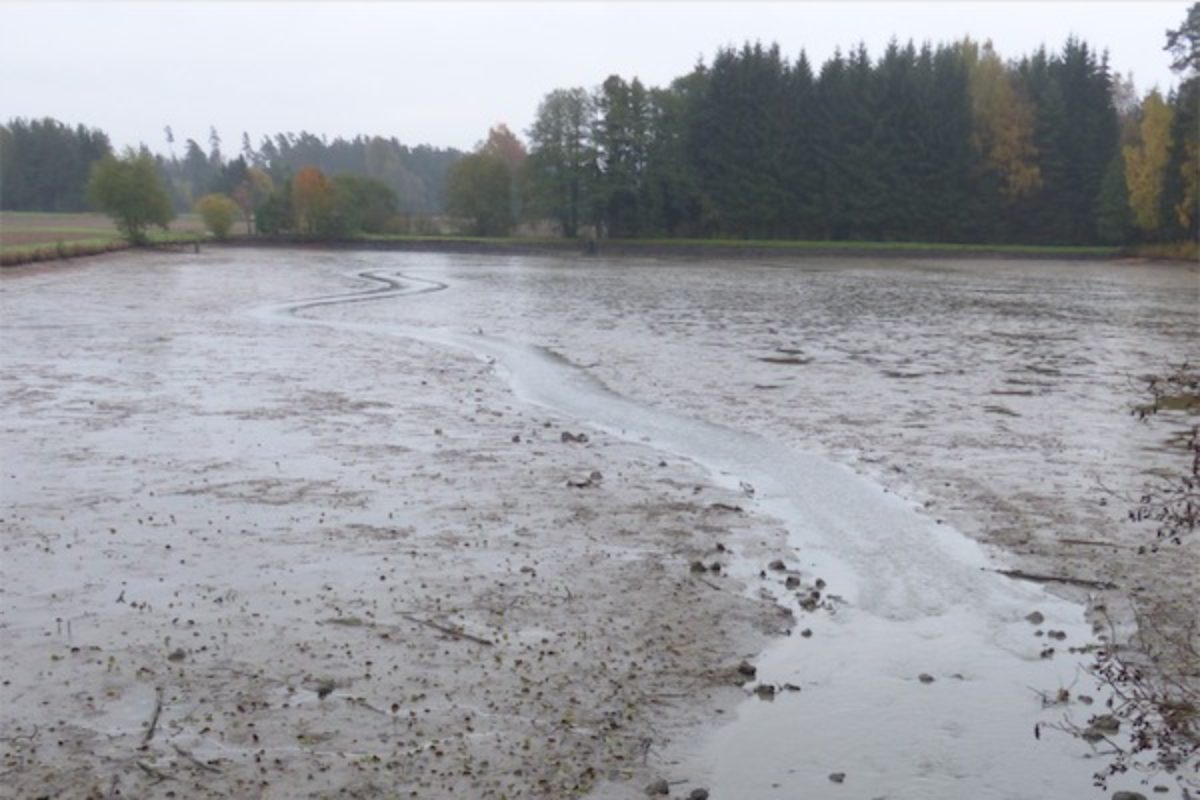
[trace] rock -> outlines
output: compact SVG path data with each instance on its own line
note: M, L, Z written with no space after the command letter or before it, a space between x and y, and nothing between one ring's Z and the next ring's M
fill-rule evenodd
M181 648L177 648L167 656L168 661L175 662L180 662L186 658L186 652Z
M786 566L784 562L780 559L776 559L769 563L768 568L775 571L782 571L786 570Z
M1061 641L1066 639L1067 635L1064 631L1058 630L1051 630L1047 632L1047 636L1050 638Z
M934 682L935 678L931 675L927 673L921 673L918 677L919 681L924 684L929 684Z
M514 434L512 437L511 441L514 443L519 443L521 442L521 438L519 434Z
M795 589L799 587L800 583L800 577L793 575L789 575L785 581L785 588L790 589Z
M821 578L817 578L814 584L817 590L823 590L826 586L826 582Z
M1146 796L1138 792L1124 791L1117 791L1112 796L1112 800L1147 800Z
M590 480L594 482L600 482L603 478L602 473L598 470L593 470L589 475Z
M1032 624L1039 625L1044 622L1044 615L1040 612L1036 610L1025 616L1025 619Z
M660 796L669 795L670 790L668 781L663 778L659 778L650 783L645 789L645 794L649 796Z
M806 638L810 638L813 632L810 628L806 628L800 631L801 637Z
M760 699L769 700L773 700L777 691L775 686L770 684L760 684L754 689L755 693Z
M844 782L846 775L844 772L835 772L828 776L829 780L834 783L840 784Z
M584 433L574 434L568 431L563 431L560 438L563 443L587 443L589 440L587 434Z
M687 797L687 800L708 800L709 796L709 791L705 788L697 788L692 790Z
M742 661L737 668L737 672L741 675L752 679L756 674L757 671L755 666L746 661Z
M702 561L696 560L691 563L690 568L691 573L704 573L708 570Z
M713 561L708 568L711 572L720 573L722 568L721 563Z

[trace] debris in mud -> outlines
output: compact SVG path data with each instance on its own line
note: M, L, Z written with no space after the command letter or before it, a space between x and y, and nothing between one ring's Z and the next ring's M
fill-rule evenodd
M561 441L564 443L588 443L589 439L586 433L582 433L574 434L568 431L563 431L561 435Z
M755 687L754 692L761 700L773 700L777 693L777 688L771 684L760 684Z
M566 483L567 487L580 489L593 487L599 485L603 477L599 471L593 470L587 477L573 476L567 479Z
M755 677L757 671L756 667L747 661L744 660L738 665L737 670L738 674L750 678Z
M645 794L649 796L662 796L669 795L670 790L668 781L663 778L658 778L645 787Z
M719 511L724 511L734 513L744 513L743 509L737 505L733 505L721 502L714 502L709 505L709 509Z

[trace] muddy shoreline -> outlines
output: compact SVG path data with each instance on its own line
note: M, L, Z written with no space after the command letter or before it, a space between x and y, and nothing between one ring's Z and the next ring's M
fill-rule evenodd
M814 627L821 648L825 611L781 613L779 598L822 579L788 543L780 521L753 512L753 495L718 484L698 465L599 431L515 401L493 362L402 338L381 341L372 333L400 318L420 326L470 321L502 337L527 336L626 394L706 417L861 454L856 468L1026 564L1138 585L1179 612L1195 604L1194 581L1177 558L1122 559L1125 539L1101 517L1040 507L1018 473L988 475L998 486L972 486L931 448L988 455L989 442L896 439L903 408L864 409L887 418L823 418L829 381L799 396L790 375L814 361L855 395L864 392L814 340L784 341L735 309L705 322L722 334L711 340L686 309L670 308L678 284L643 262L647 309L627 306L623 263L580 304L550 288L479 315L469 299L493 297L513 279L503 264L484 272L482 258L447 271L457 291L394 303L316 306L299 313L363 328L280 327L230 313L231 296L239 307L362 289L339 250L302 249L293 263L231 247L205 249L149 271L156 255L114 256L104 269L32 270L4 287L9 341L4 376L6 462L22 465L6 482L2 517L5 608L0 619L6 724L3 767L23 793L47 785L65 797L158 796L185 788L194 796L325 797L341 792L415 791L421 796L630 797L664 775L677 795L703 783L703 768L685 768L680 745L731 716L756 681L738 669L786 631ZM1007 409L981 418L1011 426L1037 416L1042 383L985 400ZM921 380L914 364L859 362L857 345L848 364L855 376L879 370L893 388ZM586 262L561 257L537 283L584 279ZM1084 549L1054 540L1093 523L1111 547ZM1041 349L1033 381L1085 362ZM916 698L958 680L939 672L931 691L913 666L901 691ZM720 280L704 290L722 298L753 284ZM642 328L657 335L651 350L622 348ZM872 450L846 434L877 429L882 438ZM1017 428L1000 428L1027 448L1044 446ZM1056 459L1044 467L1054 481L1074 466ZM692 374L677 367L701 356L709 368ZM771 317L758 297L741 304ZM1077 458L1078 444L1049 444Z

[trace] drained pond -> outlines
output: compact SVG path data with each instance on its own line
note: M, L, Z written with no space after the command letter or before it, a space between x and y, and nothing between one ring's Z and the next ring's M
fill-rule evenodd
M1095 787L1130 733L1106 712L1113 687L1091 674L1097 647L1129 640L1152 619L1164 654L1200 608L1196 541L1156 548L1152 526L1128 522L1125 498L1180 464L1187 409L1137 419L1142 377L1200 357L1200 275L1194 265L1003 260L663 260L229 249L192 254L122 255L1 275L3 482L0 494L1 769L16 796L210 796L635 797L648 790L718 798L860 797L1084 798L1124 789L1183 797L1180 778L1141 760ZM1195 664L1164 667L1194 678Z

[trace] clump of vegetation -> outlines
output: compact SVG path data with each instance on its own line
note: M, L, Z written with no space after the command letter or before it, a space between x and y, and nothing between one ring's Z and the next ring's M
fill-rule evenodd
M1129 514L1132 521L1150 520L1157 523L1156 533L1158 540L1181 544L1184 536L1194 532L1200 522L1200 423L1192 425L1185 439L1185 447L1190 466L1177 475L1158 479L1146 485ZM1150 402L1137 406L1133 413L1146 420L1164 410L1180 411L1200 416L1200 369L1184 364L1165 375L1155 375L1145 378L1145 390L1150 396Z
M128 149L123 158L105 157L93 165L87 193L89 202L99 210L109 215L122 235L132 243L140 245L147 241L147 229L153 225L166 230L174 215L168 194L161 181L154 160L148 152L136 153Z
M234 222L240 213L240 208L233 200L224 195L215 193L203 196L195 203L195 210L200 214L205 226L216 239L222 240L227 238Z

